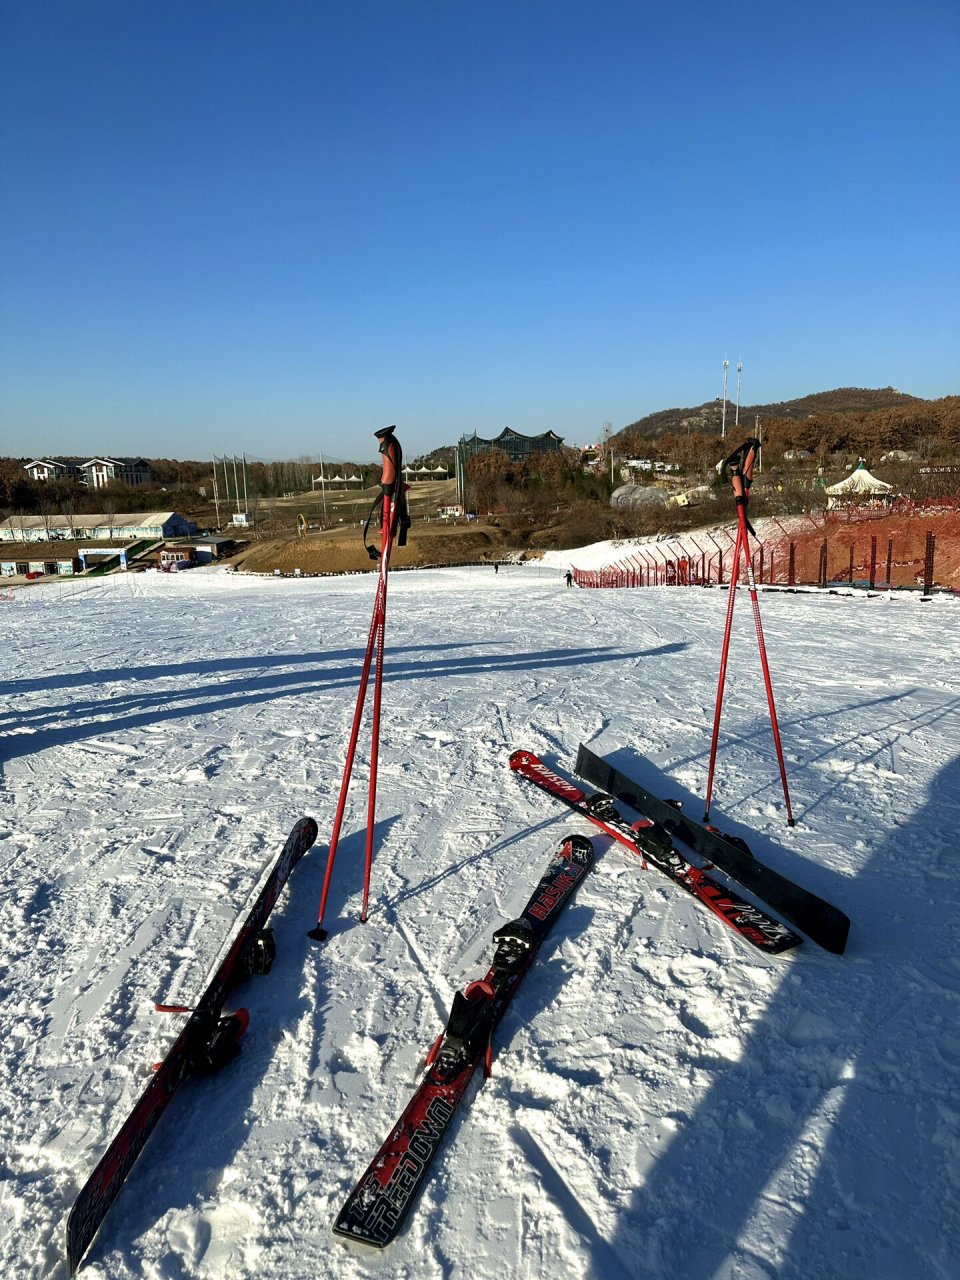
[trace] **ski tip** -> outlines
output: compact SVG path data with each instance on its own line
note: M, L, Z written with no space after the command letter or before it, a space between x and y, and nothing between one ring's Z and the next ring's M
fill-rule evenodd
M307 932L307 936L313 940L319 942L325 941L328 936L328 932L319 926L318 926Z
M540 763L539 758L535 753L525 749L519 749L513 751L509 757L508 763L510 768L515 771L522 769L527 765Z
M296 824L291 834L295 837L302 839L306 848L310 848L315 842L319 832L317 822L311 817L303 817Z

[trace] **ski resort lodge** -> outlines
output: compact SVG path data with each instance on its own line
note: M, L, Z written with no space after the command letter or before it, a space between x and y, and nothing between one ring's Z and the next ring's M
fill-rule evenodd
M475 434L462 436L457 444L456 465L457 493L459 501L464 501L466 486L466 469L471 458L494 449L502 451L512 463L522 462L533 453L558 451L563 444L563 438L550 430L534 436L528 436L505 427L495 438L482 438Z
M458 445L458 455L463 467L471 457L497 448L505 453L511 462L521 462L531 454L537 452L551 452L559 450L564 440L550 430L535 436L527 436L505 427L499 435L491 439L481 438L475 432L470 436L462 436Z

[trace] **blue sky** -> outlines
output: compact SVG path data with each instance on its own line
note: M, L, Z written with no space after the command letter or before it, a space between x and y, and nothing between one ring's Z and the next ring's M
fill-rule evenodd
M476 432L555 430L575 444L663 407L698 404L721 393L722 358L744 359L743 403L762 403L844 385L887 386L930 397L960 392L960 7L953 1L726 4L542 0L151 0L0 0L0 454L107 452L197 458L243 450L262 456L374 457L373 430L394 421L409 456Z

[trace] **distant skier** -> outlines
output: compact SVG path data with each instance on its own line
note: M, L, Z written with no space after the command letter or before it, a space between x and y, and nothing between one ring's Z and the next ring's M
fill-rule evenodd
M569 588L573 586L573 577L572 573L569 569L565 575L566 586Z
M498 574L499 570L499 566L498 562L494 562L494 568L495 574Z

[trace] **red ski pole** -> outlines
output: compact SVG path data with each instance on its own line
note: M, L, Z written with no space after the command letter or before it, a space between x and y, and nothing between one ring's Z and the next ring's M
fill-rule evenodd
M741 539L745 554L749 591L753 609L760 657L772 730L786 807L788 826L795 826L795 821L793 817L776 710L762 626L758 596L752 563L747 546L747 525L744 507L738 506Z
M361 922L366 920L372 853L378 754L388 571L394 537L398 532L400 545L404 545L408 523L401 477L402 453L399 443L393 435L394 426L375 432L383 456L380 495L375 506L382 504L382 532L380 553L368 545L368 554L379 560L378 582L353 719L328 852L316 927L308 933L311 938L320 942L328 936L323 923L351 777L374 652L376 659L371 762L363 900Z
M709 765L704 820L708 822L713 782L734 604L739 572L741 551L745 559L748 582L758 641L758 645L772 730L786 806L788 826L795 825L791 805L777 717L762 627L756 583L749 548L749 534L752 530L746 515L746 511L754 461L760 448L759 439L751 438L746 441L722 465L733 486L738 516L738 525L722 652Z
M710 808L719 735L722 705L726 676L732 625L732 620L739 575L740 557L740 532L739 527L734 554L734 559L728 591L729 592L718 682L709 762L704 817L703 821L708 822Z
M382 587L380 595L380 618L379 641L377 645L372 717L372 735L363 892L360 921L366 923L373 850L381 710L381 702L384 660L387 592L387 577L393 538L391 522L391 497L384 495L383 543L380 572Z

